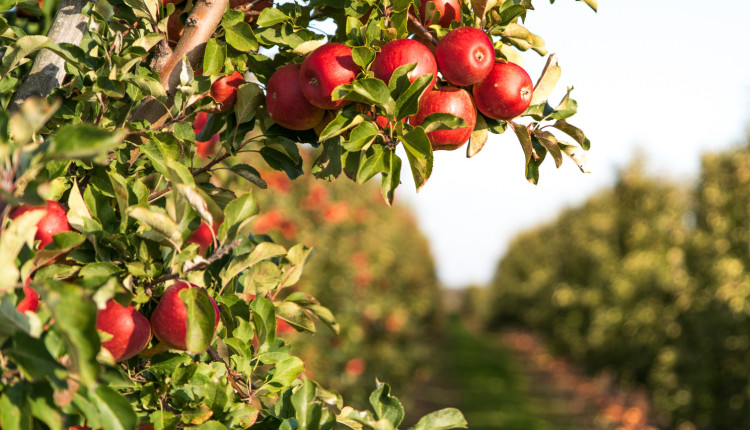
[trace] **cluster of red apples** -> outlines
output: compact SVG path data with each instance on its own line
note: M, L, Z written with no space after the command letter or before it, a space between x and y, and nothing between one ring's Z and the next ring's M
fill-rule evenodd
M408 118L411 126L419 126L432 113L447 113L462 118L468 125L457 129L437 130L427 134L434 149L452 150L460 147L470 138L476 122L477 109L487 117L499 120L509 120L524 112L532 99L533 83L524 69L515 64L496 60L493 43L484 31L473 27L457 27L441 39L434 48L434 56L431 42L421 37L415 39L398 39L385 43L375 57L370 67L372 74L387 84L398 67L416 63L416 67L407 75L411 83L421 76L432 74L432 81L420 100L417 114ZM280 125L291 130L323 129L333 116L325 112L339 110L349 101L333 99L333 91L338 86L352 83L363 71L353 60L351 47L338 43L326 43L308 54L301 64L289 64L276 71L270 78L267 85L266 103L269 114ZM459 22L460 8L458 0L433 1L441 18L436 23L431 20L426 24L436 24L446 27L454 20ZM373 113L373 120L383 129L391 128L393 120ZM447 83L436 86L438 71ZM419 11L425 24L425 5L424 1Z
M180 291L189 288L201 288L195 285L183 282L176 282L165 290L160 299L149 320L132 306L123 306L114 300L108 300L105 309L98 310L96 328L105 333L108 339L102 342L102 347L109 351L115 361L121 361L133 357L144 349L151 339L151 333L170 349L186 350L187 320L187 309L183 300L179 295ZM71 230L65 208L56 201L47 201L44 206L20 206L12 212L10 218L15 219L30 211L45 211L41 219L37 222L34 240L38 242L38 250L43 248L53 242L53 236ZM32 278L28 277L24 284L24 296L19 302L16 307L19 312L37 312L39 304L39 294L31 286ZM193 233L188 242L198 244L204 255L213 237L205 223ZM219 310L213 298L209 297L215 312L215 321L214 330L219 325Z

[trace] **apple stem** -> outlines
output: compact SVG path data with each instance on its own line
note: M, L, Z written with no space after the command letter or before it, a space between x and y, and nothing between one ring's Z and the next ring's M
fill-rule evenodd
M438 41L436 37L432 35L429 31L413 14L409 13L408 17L410 22L419 30L421 34L429 40L435 45L437 45Z

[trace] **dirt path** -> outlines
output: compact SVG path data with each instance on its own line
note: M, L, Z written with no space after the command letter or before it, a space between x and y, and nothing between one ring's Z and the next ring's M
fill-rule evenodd
M550 356L542 343L526 332L508 331L501 334L481 333L470 330L457 318L445 326L443 343L438 347L442 353L435 358L432 381L419 387L410 395L416 404L414 414L424 413L448 406L457 407L463 411L469 423L469 429L482 430L496 429L511 430L637 430L654 429L645 424L649 406L643 393L626 393L615 390L607 378L590 379L585 377L564 361Z

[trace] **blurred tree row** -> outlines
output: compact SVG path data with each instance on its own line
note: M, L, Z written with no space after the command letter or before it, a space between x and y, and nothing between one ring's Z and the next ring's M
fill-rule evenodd
M434 263L426 239L420 232L410 211L401 206L388 207L384 204L378 187L358 186L347 181L324 183L306 174L290 182L284 172L262 172L271 192L259 196L259 203L264 212L253 221L254 231L271 235L279 243L289 244L299 242L322 251L313 255L298 285L294 288L311 294L331 309L341 327L341 332L338 336L321 326L314 337L300 336L294 342L296 353L305 356L308 375L340 391L353 405L367 405L367 397L374 386L376 376L392 385L395 393L405 393L410 384L428 376L426 362L431 352L429 337L440 320L440 295Z
M647 385L661 424L672 428L729 429L749 428L750 408L750 144L723 152L704 156L700 175L693 189L644 174L642 163L637 161L621 172L615 185L584 202L583 206L567 209L554 221L517 237L499 263L492 286L490 324L495 328L509 324L523 324L546 336L557 352L568 354L589 371L613 370L622 383Z

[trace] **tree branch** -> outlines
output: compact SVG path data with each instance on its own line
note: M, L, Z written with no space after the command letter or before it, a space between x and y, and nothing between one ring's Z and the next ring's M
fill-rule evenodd
M430 33L428 29L416 18L413 14L409 13L409 22L414 25L421 35L431 41L434 45L438 45L438 39Z
M19 87L13 97L9 107L11 113L17 110L26 99L36 95L44 97L48 96L52 90L61 86L66 74L65 67L65 60L48 49L43 49L37 55L27 78ZM79 45L87 28L88 15L81 13L84 7L90 0L62 0L47 35L55 43L68 43Z
M193 69L199 67L202 62L206 43L214 33L221 20L229 0L198 0L186 22L184 31L175 49L156 62L155 66L168 97L167 106L171 106L180 81L180 74L183 69L183 58L187 59ZM164 105L152 98L148 98L140 105L131 118L131 122L143 119L154 125L158 125L166 119L168 112Z

